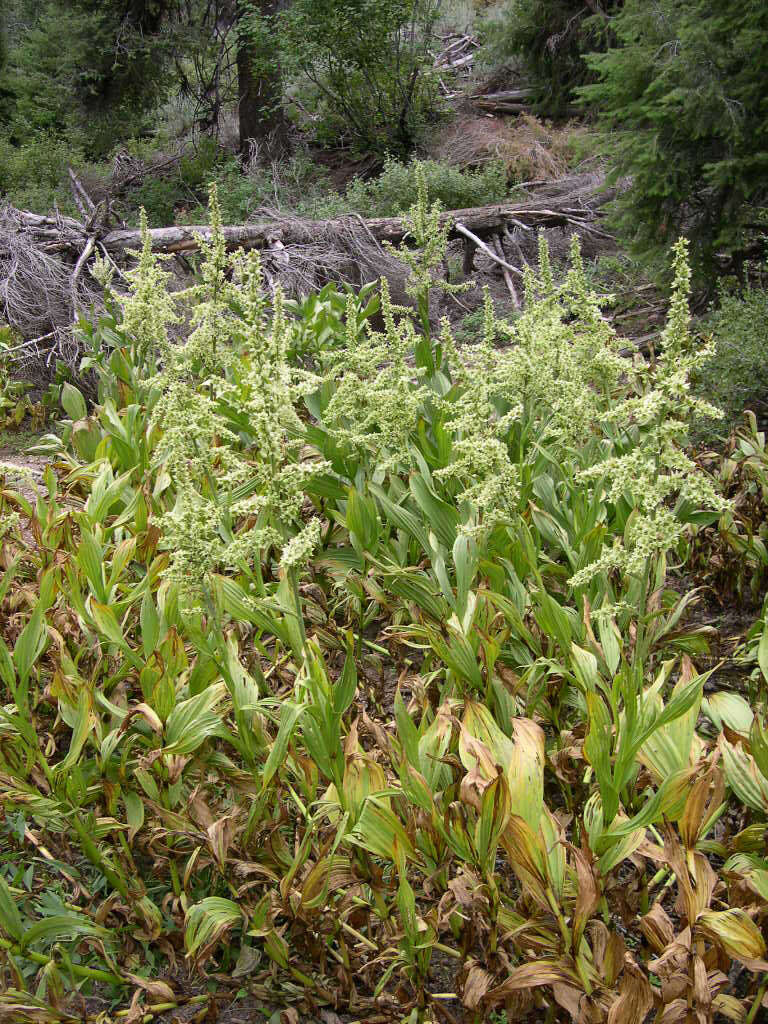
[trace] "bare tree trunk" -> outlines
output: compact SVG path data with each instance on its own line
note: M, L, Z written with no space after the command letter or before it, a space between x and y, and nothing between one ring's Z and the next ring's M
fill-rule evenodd
M239 33L237 54L240 152L245 157L250 156L254 145L258 147L259 156L266 161L278 159L288 151L287 125L282 104L282 82L276 45L270 37L273 29L269 28L263 37L270 42L261 46L247 29L248 5L242 0L236 0L236 15L239 27L245 22ZM282 8L281 0L260 0L258 6L261 17L272 17Z

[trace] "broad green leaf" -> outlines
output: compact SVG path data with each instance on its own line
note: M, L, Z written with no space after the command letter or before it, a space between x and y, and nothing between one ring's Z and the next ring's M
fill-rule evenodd
M110 642L121 648L127 647L123 632L114 610L110 606L91 600L90 609L92 617L99 632Z
M724 875L731 873L740 875L745 878L755 891L768 904L768 861L753 854L741 852L735 854L728 859L723 866L722 871ZM761 847L764 840L765 830L761 827Z
M18 942L22 939L25 929L14 898L4 878L0 874L0 929L12 940Z
M571 655L571 662L573 666L575 676L586 694L602 688L602 681L599 674L597 660L595 655L572 642L570 647Z
M223 707L229 695L226 686L222 681L212 685L198 694L178 703L168 717L165 730L166 744L164 750L166 754L191 754L207 739L214 736L226 738L230 735L223 721Z
M619 667L621 653L621 636L615 623L611 618L610 622L605 616L600 616L598 623L598 629L601 645L609 671L614 675Z
M732 731L745 737L749 735L754 716L751 708L745 699L738 694L730 692L717 692L703 699L701 707L702 712L708 716L717 729L721 732L725 725Z
M380 529L376 506L374 500L359 493L353 486L348 493L346 512L346 521L350 536L357 550L376 554Z
M765 680L768 681L768 619L766 619L758 644L757 657L759 667Z
M103 604L107 601L105 582L104 551L95 539L92 532L86 527L81 528L81 540L76 557L78 565L83 571L97 601Z
M47 947L60 940L71 940L81 936L89 936L103 940L111 937L111 933L106 929L75 913L50 916L37 921L25 930L19 944L23 951L42 939Z
M739 745L733 745L720 735L720 747L723 757L723 765L727 783L741 802L752 809L764 815L768 815L768 779L760 773L753 758Z
M260 791L264 792L278 769L283 762L297 721L305 709L305 705L288 702L282 704L279 729L264 766Z
M84 397L78 389L68 382L66 382L62 385L60 397L62 406L69 417L74 421L84 420L87 415L87 407Z
M410 480L410 489L414 498L424 514L429 525L440 541L448 550L452 550L456 539L459 521L458 513L455 508L444 502L431 491L423 476L418 473L412 473Z
M92 727L92 696L85 686L81 686L78 698L77 712L68 753L56 767L57 774L68 772L77 763L81 753Z
M354 842L377 856L391 860L397 865L403 864L405 859L412 859L416 856L413 846L400 821L391 810L373 797L369 797L366 801L356 824L349 837Z
M13 559L0 580L0 602L2 602L12 583L16 573L16 570L21 560L21 556L17 555Z
M207 897L188 908L186 915L185 947L189 956L193 956L215 946L231 928L243 920L241 912L237 904L231 900L220 897Z
M428 531L418 517L408 510L401 506L392 502L382 488L372 484L369 489L374 493L388 520L399 529L401 529L418 542L424 553L430 553L430 546L428 536Z
M44 618L44 607L40 598L30 618L16 642L13 654L13 659L20 682L25 684L34 663L44 650L47 638L47 628Z
M474 539L462 534L457 537L453 547L453 559L456 571L457 611L459 619L463 618L467 605L468 595L474 581L478 566L478 560L477 545Z
M656 727L640 746L636 759L647 767L658 784L675 772L688 767L691 762L695 738L695 728L702 700L698 697L691 704L688 710L679 715L676 719ZM681 694L688 684L681 676L672 691L673 698ZM660 696L648 697L660 709L662 705Z
M122 794L123 800L126 810L126 819L129 826L128 841L132 842L135 836L143 825L145 816L144 803L140 796L135 791L129 790L123 790Z
M16 683L16 672L13 659L3 638L0 635L0 678L12 693L15 689Z
M476 691L481 691L484 685L478 657L468 639L458 630L450 629L447 644L439 633L430 630L429 635L432 647L444 663L460 678L468 681Z
M383 578L385 587L399 597L414 604L420 609L428 613L432 619L438 622L442 622L447 618L449 611L448 607L441 595L436 593L425 573L417 572L408 572L404 571L396 575L385 574Z
M394 712L398 735L403 752L409 763L416 768L420 767L418 731L405 706L399 687L395 692Z
M160 619L151 592L147 588L143 595L140 612L140 621L143 653L147 659L155 649L158 641Z
M536 596L536 606L535 618L542 631L551 639L557 642L564 654L569 651L572 639L572 631L571 622L565 610L551 595L545 592L539 592Z
M354 655L353 645L348 641L348 648L341 674L333 686L333 710L336 715L341 716L349 707L354 699L357 690L358 678Z

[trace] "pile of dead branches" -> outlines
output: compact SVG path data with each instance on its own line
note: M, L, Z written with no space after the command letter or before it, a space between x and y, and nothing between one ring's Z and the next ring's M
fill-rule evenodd
M111 261L117 272L116 285L142 243L138 229L112 228L107 209L82 201L82 220L56 215L45 216L7 206L0 210L0 316L24 339L12 354L20 361L50 370L58 358L74 368L78 355L71 328L81 314L99 306L100 287L90 273L97 253ZM331 280L358 285L387 276L395 301L405 301L405 268L383 243L407 243L408 223L401 217L364 219L356 214L316 222L281 213L262 209L250 223L225 227L224 233L231 248L259 248L267 281L273 287L278 281L288 295L306 294ZM608 237L598 223L599 210L616 191L603 189L600 175L575 176L558 182L533 182L517 201L478 208L446 211L441 218L450 225L450 237L463 252L463 274L468 275L489 266L502 274L514 305L519 306L523 266L535 258L538 233L545 230L555 254L565 251L570 234L578 232L588 249L602 246ZM209 237L208 226L172 226L150 230L152 250L173 257L180 280L191 275L199 239Z

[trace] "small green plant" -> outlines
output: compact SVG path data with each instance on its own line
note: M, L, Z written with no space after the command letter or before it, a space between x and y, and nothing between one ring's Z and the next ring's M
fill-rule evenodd
M768 364L765 357L765 326L768 321L768 292L757 285L748 285L742 290L723 290L715 307L701 326L702 332L712 337L713 351L709 359L692 377L696 392L721 408L725 414L724 427L729 428L748 407L759 413L768 401ZM698 427L701 432L712 425L700 420Z
M394 216L406 212L412 205L417 183L417 172L423 176L429 203L439 201L444 209L459 209L486 205L503 200L508 191L505 168L500 161L491 161L478 170L461 169L433 160L402 162L388 155L379 175L367 181L358 178L346 189L345 200L352 209L364 216Z

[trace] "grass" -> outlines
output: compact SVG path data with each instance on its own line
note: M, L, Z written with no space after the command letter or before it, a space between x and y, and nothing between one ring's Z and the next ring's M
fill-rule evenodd
M0 450L7 454L20 455L24 453L26 449L39 440L41 433L39 426L31 426L26 429L22 423L22 428L18 430L0 430Z

